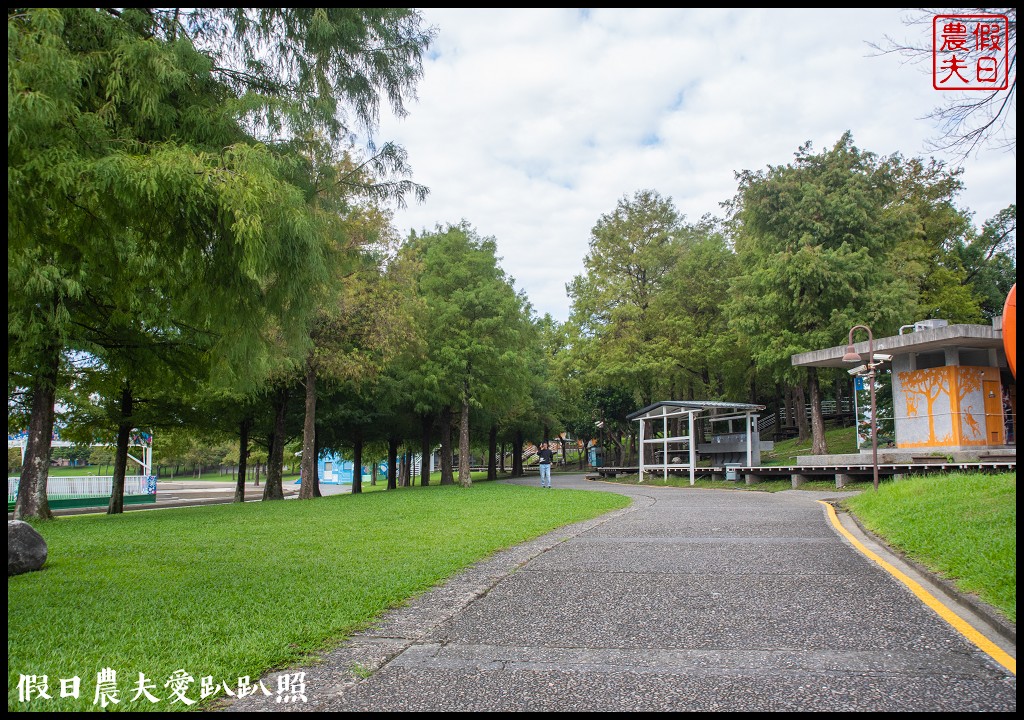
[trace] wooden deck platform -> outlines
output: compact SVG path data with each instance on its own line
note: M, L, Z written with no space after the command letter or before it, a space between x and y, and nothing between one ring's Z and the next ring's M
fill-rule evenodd
M812 479L833 478L838 489L855 480L872 479L874 473L872 464L850 464L816 465L756 466L700 467L695 469L696 477L725 480L728 471L736 477L736 481L751 484L764 480L789 477L794 488ZM950 462L929 457L928 461L878 464L879 478L896 478L942 472L1016 472L1016 461ZM591 469L587 478L613 477L639 474L639 466L605 466ZM669 475L689 477L689 468L676 470L669 469ZM660 470L651 474L660 474Z

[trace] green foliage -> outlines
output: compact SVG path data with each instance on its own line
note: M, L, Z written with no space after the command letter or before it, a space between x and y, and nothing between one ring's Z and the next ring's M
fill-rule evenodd
M53 448L51 452L51 458L55 460L62 459L78 464L83 464L87 462L91 452L91 448L87 446L83 445L81 446Z
M100 466L112 465L114 458L113 448L110 446L96 446L91 449L89 456L89 465Z
M840 344L855 324L869 324L877 337L895 333L899 326L927 317L942 317L957 322L977 322L981 318L979 295L967 283L967 272L951 249L970 232L969 219L952 204L961 187L959 172L946 170L941 163L891 156L882 158L856 147L848 132L829 150L814 154L809 143L800 148L793 163L759 172L739 172L740 189L731 205L731 221L741 273L734 280L729 322L750 345L759 370L778 378L794 376L789 360L793 354Z
M419 264L418 291L422 299L425 357L409 376L417 390L414 395L417 406L438 412L459 411L460 482L469 483L470 413L484 407L516 406L516 398L530 397L531 377L540 350L539 337L534 331L529 304L500 267L494 238L482 238L465 221L430 232L411 236L406 250Z
M374 130L382 94L400 115L420 76L422 55L434 32L422 29L419 13L405 9L192 8L170 9L34 8L8 12L9 175L8 228L9 293L9 387L33 387L62 352L88 353L95 361L89 380L79 379L80 397L105 396L108 407L87 408L96 424L136 422L133 403L122 402L120 415L111 411L111 398L173 390L189 396L204 379L247 392L306 356L309 320L321 286L332 281L328 260L341 189L359 185L361 176L351 168L331 173L341 146L355 129ZM405 169L404 151L388 143L364 164L386 173ZM400 199L406 192L423 190L403 179L389 180L367 191L374 197Z
M9 474L16 473L20 473L22 465L21 454L20 448L9 448L8 455L8 468Z
M528 384L528 349L538 345L526 343L530 333L529 306L500 267L494 238L482 238L465 222L409 238L410 249L418 257L421 270L418 280L418 291L423 300L426 358L417 377L422 383L426 406L435 409L445 406L458 407L465 397L474 409L509 398Z
M963 269L963 281L977 299L981 315L989 319L1003 314L1005 301L1010 289L1016 282L1016 205L1012 204L985 222L980 233L972 231L957 239L950 253Z
M592 229L589 252L584 260L585 272L575 277L567 287L573 306L570 320L580 341L572 347L580 357L577 363L589 367L589 374L603 384L620 384L636 394L640 405L650 404L658 377L666 375L672 363L664 352L662 321L657 302L677 257L677 249L683 228L682 219L670 201L651 190L638 191L631 199L621 198L614 211L602 216Z
M730 296L730 283L739 270L739 263L717 221L706 218L682 231L675 262L668 275L664 290L654 302L655 315L660 318L660 338L651 345L673 363L664 380L671 379L671 387L686 388L686 397L717 400L726 400L746 397L746 373L750 361L736 334L729 329L725 312Z
M888 262L888 253L909 230L908 219L887 211L895 188L890 173L895 160L879 161L873 154L856 149L848 132L828 151L813 155L809 142L799 149L794 164L738 174L739 190L733 203L731 220L741 272L734 280L730 316L733 327L749 340L754 359L761 370L781 376L790 374L790 357L795 353L837 344L853 324L868 322L880 333L898 327L899 312L913 296L913 287Z
M592 231L585 273L575 277L567 289L573 304L570 319L562 329L562 346L554 364L567 401L561 410L562 421L584 440L597 434L593 423L603 422L604 437L620 455L625 443L622 437L634 431L626 415L657 400L687 398L726 399L727 393L745 393L746 355L723 315L731 278L737 271L736 259L717 220L707 217L695 224L686 223L670 201L651 189L620 200L613 212L602 216Z

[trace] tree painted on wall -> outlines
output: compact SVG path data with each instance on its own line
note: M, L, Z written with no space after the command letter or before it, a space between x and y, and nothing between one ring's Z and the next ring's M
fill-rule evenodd
M957 386L961 423L961 433L965 425L972 436L971 441L985 441L985 435L977 419L978 414L974 410L973 405L969 405L965 410L963 403L972 393L976 393L982 390L985 373L984 369L975 367L959 367L957 375ZM982 408L982 418L984 421L984 408Z
M907 415L911 417L919 415L921 410L920 401L924 401L925 405L924 409L928 420L928 441L909 443L909 445L931 445L938 444L935 428L935 404L942 396L946 396L947 402L951 396L952 368L936 368L898 373L905 397ZM947 444L952 438L948 436L941 441Z

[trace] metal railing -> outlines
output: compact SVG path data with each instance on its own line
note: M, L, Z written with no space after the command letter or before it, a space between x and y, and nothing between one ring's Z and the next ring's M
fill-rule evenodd
M853 414L854 410L854 404L851 398L843 398L841 401L829 400L822 402L822 414L827 417L838 415ZM777 412L759 417L757 424L757 428L759 432L763 432L778 425L780 416L787 414ZM805 413L808 420L812 415L812 407L808 404L805 409Z

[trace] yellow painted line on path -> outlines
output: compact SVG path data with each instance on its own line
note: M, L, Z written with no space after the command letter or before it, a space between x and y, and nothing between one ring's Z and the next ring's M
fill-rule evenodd
M833 525L856 549L875 562L910 589L918 598L966 638L1007 670L1016 675L1016 660L942 603L918 583L866 547L842 525L832 504L819 500L825 507Z

